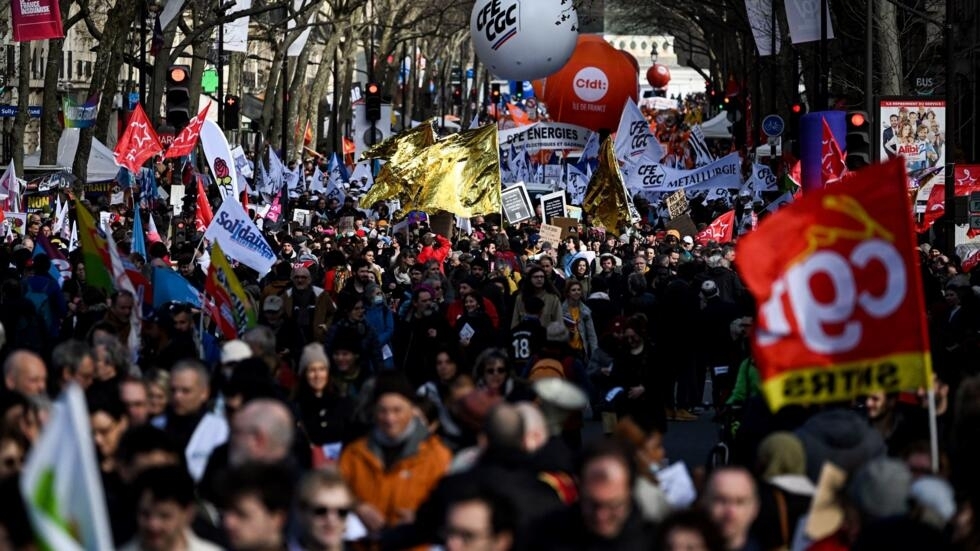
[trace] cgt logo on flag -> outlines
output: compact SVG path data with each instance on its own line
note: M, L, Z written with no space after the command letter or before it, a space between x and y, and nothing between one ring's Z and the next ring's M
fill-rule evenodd
M848 400L875 390L891 392L929 386L931 370L920 275L914 254L915 241L910 222L903 163L899 160L857 171L845 186L820 190L767 218L756 231L738 242L738 256L753 260L738 266L759 307L753 349L763 379L763 389L773 411L787 404L821 403Z

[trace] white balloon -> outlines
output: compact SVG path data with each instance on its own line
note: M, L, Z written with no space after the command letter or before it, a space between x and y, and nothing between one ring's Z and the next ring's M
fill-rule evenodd
M508 80L527 81L543 78L561 69L571 56L577 44L578 30L577 14L570 0L477 0L471 14L470 30L477 56L497 77Z

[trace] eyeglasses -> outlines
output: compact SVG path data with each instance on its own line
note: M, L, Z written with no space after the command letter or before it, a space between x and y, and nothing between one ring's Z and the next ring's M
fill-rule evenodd
M320 517L325 517L332 513L337 515L341 519L346 519L350 512L350 508L341 508L322 506L309 506L309 505L304 508L313 516Z

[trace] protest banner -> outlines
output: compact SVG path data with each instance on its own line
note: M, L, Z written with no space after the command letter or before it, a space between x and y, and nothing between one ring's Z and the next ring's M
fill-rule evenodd
M505 217L510 224L515 224L533 218L534 212L525 184L521 181L510 185L501 191L501 197L502 209Z
M557 247L561 242L562 229L560 227L548 224L541 224L539 230L539 239L538 244L548 243L555 247Z
M894 392L931 387L931 366L921 276L917 262L903 159L897 159L855 172L846 184L818 190L763 220L756 231L739 240L737 254L754 261L737 266L759 307L753 342L753 355L760 371L763 391L773 411L785 405L846 401L875 391Z
M251 220L241 204L236 200L224 200L205 231L204 238L212 242L217 241L226 255L257 271L261 276L269 272L276 259L276 255L262 234Z
M551 150L582 149L585 145L591 132L589 129L576 125L553 122L539 122L530 125L498 131L499 146L504 149L506 146L525 147L529 153L535 153L543 149Z
M650 199L653 194L678 190L695 191L721 189L738 189L742 188L741 169L741 159L738 153L732 153L707 165L691 170L676 169L644 158L634 165L623 170L625 183L630 191Z

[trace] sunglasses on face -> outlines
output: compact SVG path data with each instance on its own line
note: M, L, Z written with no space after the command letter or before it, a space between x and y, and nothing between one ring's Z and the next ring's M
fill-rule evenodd
M350 512L350 508L338 508L323 506L307 506L306 509L312 516L319 517L325 517L332 513L337 515L341 519L346 519Z

